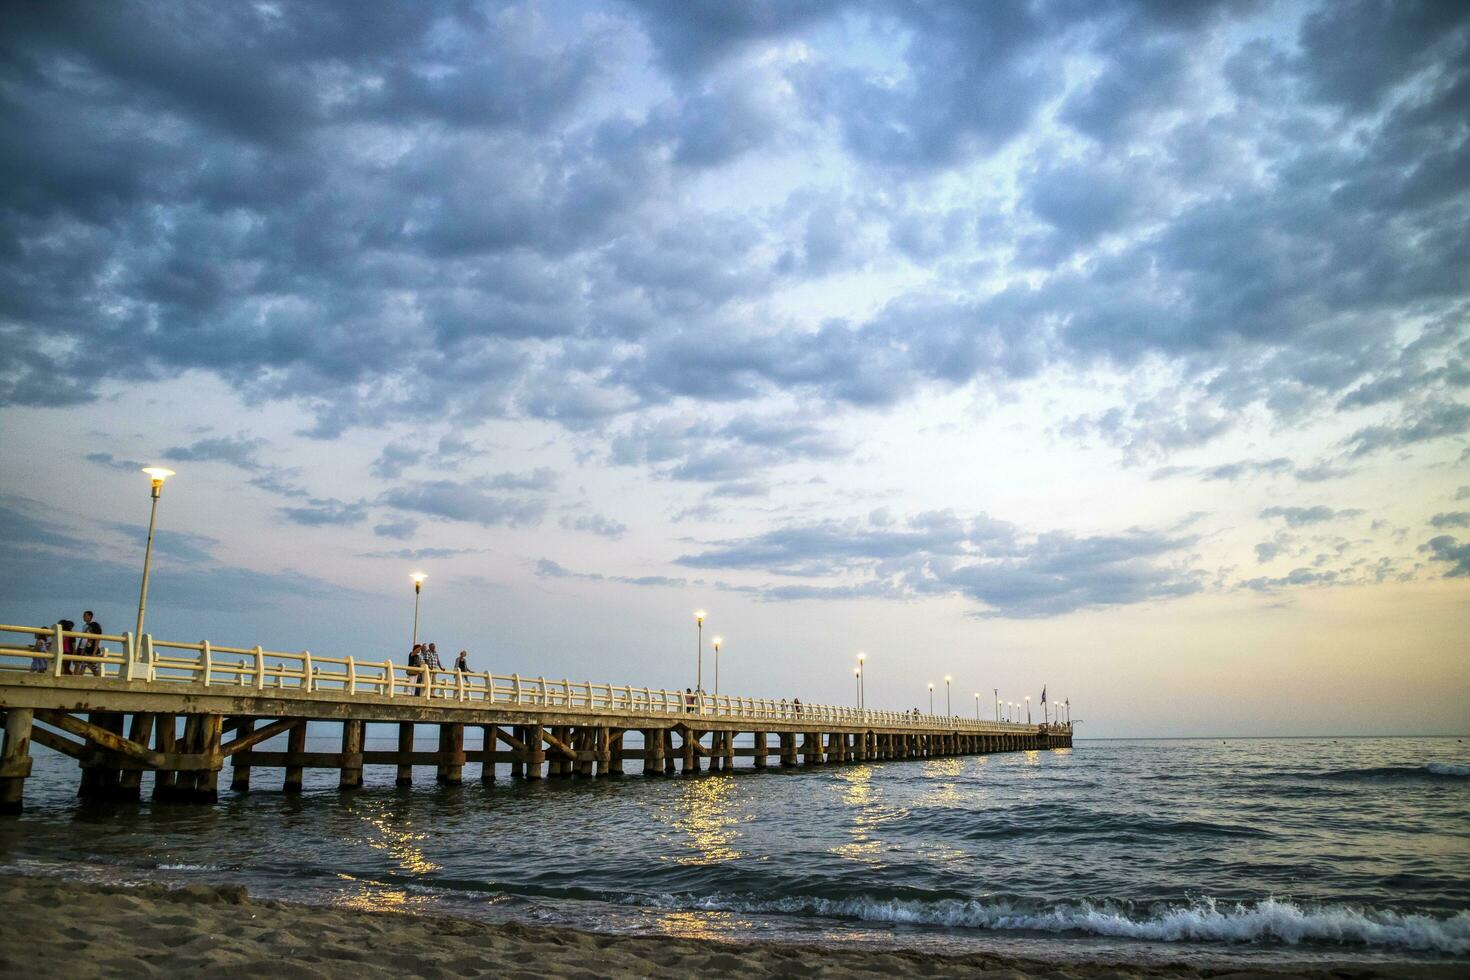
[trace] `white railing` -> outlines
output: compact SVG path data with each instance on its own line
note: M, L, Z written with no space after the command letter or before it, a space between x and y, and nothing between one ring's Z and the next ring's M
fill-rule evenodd
M194 683L210 688L311 692L328 701L368 696L431 701L437 706L554 708L601 713L694 715L706 717L899 726L958 731L1036 733L1040 726L777 700L546 678L409 667L390 661L316 655L308 651L292 652L158 640L145 633L140 644L130 634L104 635L62 630L59 625L42 628L0 624L0 677L29 671L57 678L87 674L151 688ZM88 640L100 647L96 653L79 653ZM2 642L16 636L32 638L30 643ZM47 650L36 649L43 640Z

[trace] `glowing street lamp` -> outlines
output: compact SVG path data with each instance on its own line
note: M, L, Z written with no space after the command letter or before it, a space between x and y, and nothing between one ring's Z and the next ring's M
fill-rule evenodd
M717 636L712 639L712 643L715 655L715 677L714 693L717 698L720 690L719 676L719 655L723 639Z
M152 466L141 469L151 480L151 503L150 520L145 547L145 558L140 589L140 595L135 634L135 642L141 642L143 631L151 562L151 551L153 542L158 504L165 479L176 474L173 470L161 467Z
M944 679L946 687L946 699L947 717L953 717L951 701L951 683L952 679L950 675L946 675Z
M414 585L415 601L412 640L412 645L418 645L417 634L419 622L420 597L422 585L428 576L424 573L420 572L414 572L409 576Z
M933 697L934 685L931 681L928 685L929 701L929 714L933 716Z
M697 625L697 668L696 691L702 693L702 627L706 614L704 610L699 610L694 613Z

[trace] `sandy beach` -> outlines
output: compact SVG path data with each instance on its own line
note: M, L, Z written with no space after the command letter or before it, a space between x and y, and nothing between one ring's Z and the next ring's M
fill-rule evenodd
M251 899L243 888L195 885L178 889L84 885L55 879L0 877L0 975L40 977L166 976L223 972L242 977L694 977L703 976L856 978L907 976L1118 980L1172 977L1289 980L1353 980L1468 977L1470 966L1354 966L1286 971L1038 963L983 956L946 957L913 953L773 944L730 944L711 941L605 935L554 926L537 927L288 904Z

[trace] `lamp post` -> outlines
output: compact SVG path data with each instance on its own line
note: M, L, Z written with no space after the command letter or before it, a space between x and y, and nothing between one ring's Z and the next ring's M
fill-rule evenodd
M979 692L974 693L975 703L976 721L980 722L980 696Z
M719 654L723 640L719 636L712 638L712 644L715 656L715 685L714 693L717 699L720 691L719 675Z
M934 685L931 681L928 685L929 703L929 713L931 717L933 714L933 697Z
M697 666L696 693L702 693L702 626L706 614L703 610L695 611L695 615L697 626Z
M1000 701L998 697L998 688L992 690L996 700L995 704L996 710L996 721L999 722L1000 718Z
M1031 724L1030 706L1029 705L1030 699L1027 695L1024 700L1026 709L1026 724Z
M865 662L866 656L865 652L858 653L859 679L859 707L865 710Z
M951 696L951 683L952 679L950 675L946 675L944 679L946 687L946 711L947 717L953 718Z
M169 477L175 475L174 471L161 467L146 467L141 470L151 478L151 503L150 520L145 547L145 559L143 569L137 618L134 636L136 642L141 642L143 631L151 562L151 552L154 534L158 504L164 482Z
M428 576L423 572L414 572L410 577L414 585L415 599L412 641L412 645L418 645L417 634L419 621L421 586Z
M862 704L861 679L862 676L861 667L854 668L855 686L855 703L859 710L861 710Z

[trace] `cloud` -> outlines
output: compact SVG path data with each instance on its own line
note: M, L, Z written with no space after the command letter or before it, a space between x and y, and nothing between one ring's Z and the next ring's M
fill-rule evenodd
M1282 518L1288 526L1299 527L1360 516L1365 512L1360 509L1343 509L1335 510L1324 505L1315 505L1308 507L1284 506L1273 506L1263 509L1260 513L1261 519Z
M332 498L323 499L312 498L304 506L280 508L280 513L289 520L295 523L312 527L336 525L341 526L350 526L362 523L367 517L367 505L365 501L347 502Z
M876 521L828 521L784 526L750 538L728 540L678 558L678 563L694 568L751 570L786 576L859 579L830 585L746 586L761 598L776 600L867 597L906 598L959 595L980 604L979 615L1016 618L1059 616L1075 611L1187 595L1201 588L1195 575L1186 569L1160 563L1160 559L1183 552L1195 539L1136 529L1115 535L1080 536L1064 531L1031 533L983 514L966 520L949 511L916 514L899 523L886 513Z
M679 577L657 576L610 576L599 573L578 572L568 569L551 559L541 558L534 563L537 576L545 578L560 578L600 582L604 581L643 587L662 587L681 588L688 584L687 579Z
M625 524L599 514L574 515L563 516L559 522L561 527L571 530L583 531L612 539L621 538L629 530Z
M546 492L555 490L559 481L558 475L554 469L547 467L540 467L527 474L503 473L477 481L477 484L489 489Z
M1441 535L1433 538L1418 550L1427 553L1432 561L1448 563L1451 567L1444 573L1446 577L1461 577L1470 576L1470 542L1462 544L1455 538L1449 535Z
M1470 431L1470 405L1446 401L1432 400L1419 407L1405 411L1396 423L1364 427L1353 433L1343 444L1351 448L1353 456L1360 457L1386 449L1398 448L1447 437L1462 435Z
M378 559L390 559L408 561L437 560L464 554L480 553L483 549L465 548L424 547L416 549L408 548L362 553L358 557Z
M438 480L413 483L387 491L378 499L381 504L401 510L423 514L447 520L480 524L484 526L517 526L538 524L547 508L543 500L492 496L472 486L448 480Z
M139 472L147 464L136 460L118 458L107 452L94 452L86 455L87 461L112 469L128 472Z
M163 455L166 460L184 462L222 462L249 472L258 471L264 467L258 458L259 451L268 444L264 439L247 437L243 434L202 439L187 446L176 446L164 450Z
M382 521L374 526L373 531L376 536L402 540L410 538L417 530L419 522L409 518Z
M1437 513L1431 517L1428 523L1435 528L1470 528L1470 512L1458 511Z

